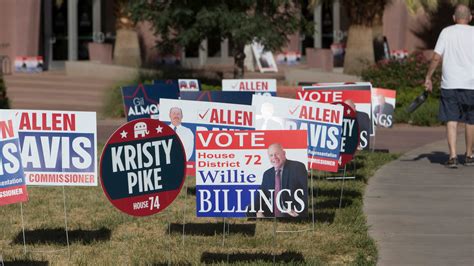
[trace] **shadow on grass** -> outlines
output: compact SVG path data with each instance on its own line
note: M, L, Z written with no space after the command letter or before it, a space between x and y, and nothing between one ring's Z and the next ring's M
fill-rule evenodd
M45 266L49 265L49 262L47 261L42 261L24 260L16 260L12 261L3 261L3 265L0 260L0 265L9 266Z
M316 203L315 207L318 209L332 209L339 208L340 200L338 199L329 199L331 200L326 200L319 202ZM353 200L343 198L341 204L341 208L343 208L351 206L353 202Z
M400 161L418 161L423 159L426 158L433 164L443 164L449 159L449 155L447 153L439 151L435 151L430 153L421 154L416 157L412 159L403 159Z
M187 195L196 196L196 187L188 187L187 190Z
M298 263L304 263L304 257L301 253L297 252L286 252L276 255L275 256L269 253L262 253L264 252L256 253L218 253L204 252L201 256L201 263L221 263L223 262L228 263L247 262L258 261L271 262L275 261L277 263L291 263L289 262Z
M156 262L149 265L156 266L167 266L171 265L176 266L189 266L193 265L191 263L183 262L175 262L171 263L165 262Z
M184 224L185 235L213 236L216 235L222 235L224 230L224 225L221 221L217 223L188 223ZM226 224L227 234L241 234L247 236L254 236L256 229L256 224ZM178 234L183 234L183 224L179 223L172 223L170 226L171 233Z
M316 194L316 189L315 191L314 196L323 197L339 198L341 193L341 189L339 188L329 188L327 189L319 189L318 192L317 196ZM343 195L344 197L355 198L361 198L362 196L361 192L354 190L351 189L347 187L344 187L343 191ZM308 195L311 195L311 189L308 189Z
M25 230L25 238L26 244L54 244L67 245L66 234L64 228L55 228L51 229L45 229ZM111 230L107 228L103 227L97 230L72 230L68 231L69 241L71 243L91 244L92 242L99 241L106 241L110 240L111 236ZM23 244L23 235L20 231L13 240L13 244Z
M297 224L312 223L313 219L312 214L312 212L308 212L308 216L304 217L293 217L285 218L287 217L282 218L278 218L278 222L287 223ZM335 216L335 212L333 211L325 212L317 211L315 214L315 223L332 223L334 220ZM252 218L248 220L255 220L255 218Z

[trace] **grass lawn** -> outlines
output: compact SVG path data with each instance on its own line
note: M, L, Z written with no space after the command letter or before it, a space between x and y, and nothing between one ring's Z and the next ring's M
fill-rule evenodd
M313 178L315 219L314 230L311 218L296 222L267 220L249 221L245 219L225 219L227 235L223 235L223 219L195 217L194 179L190 177L186 180L186 185L174 203L163 212L151 217L137 218L125 215L114 208L104 195L100 186L91 188L65 187L70 245L70 257L68 256L64 226L63 187L29 187L30 200L23 207L27 246L27 254L24 256L20 210L20 204L4 206L0 207L0 255L5 262L16 262L40 261L47 262L51 265L64 265L68 264L81 265L160 265L169 263L183 265L193 265L203 263L223 263L236 261L243 265L245 259L250 260L250 264L273 264L273 253L277 262L292 261L296 264L325 265L329 264L336 265L346 264L363 265L372 265L376 263L377 253L375 242L368 236L368 228L362 208L363 193L368 179L380 166L394 159L396 155L381 153L367 153L363 152L358 154L356 161L358 167L355 180L345 181L342 208L338 208L342 181L328 181L324 173L315 173ZM289 233L281 232L274 235L274 225L278 231L309 230L304 232ZM186 224L184 242L182 232L183 218Z

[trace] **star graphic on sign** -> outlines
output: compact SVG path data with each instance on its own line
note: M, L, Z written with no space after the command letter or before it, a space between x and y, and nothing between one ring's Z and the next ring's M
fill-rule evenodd
M162 133L163 127L159 126L156 128L157 133Z
M349 115L353 112L352 111L351 109L347 109L347 115Z
M128 132L127 132L124 130L121 132L120 133L122 140L123 138L127 138L127 136Z

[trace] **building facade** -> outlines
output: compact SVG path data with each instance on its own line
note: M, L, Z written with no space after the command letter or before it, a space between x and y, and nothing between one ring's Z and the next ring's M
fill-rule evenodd
M13 64L15 56L43 56L46 68L61 68L65 61L84 60L89 60L88 43L93 42L114 44L116 33L116 20L114 10L114 0L1 0L0 5L0 56L8 56ZM326 2L311 9L301 8L301 15L314 22L316 27L313 35L307 36L296 34L289 36L290 41L284 50L305 54L305 48L330 48L331 44L345 42L349 25L341 0L335 0L327 4ZM421 25L429 22L426 15L422 13L413 16L407 11L404 0L395 0L385 11L383 21L383 31L392 50L403 49L410 51L424 47L424 42L413 32ZM188 66L200 67L210 64L233 64L232 43L228 40L208 39L200 43L196 43L185 48L179 57L181 62ZM154 48L156 39L147 22L136 25L141 48L142 61L149 65L153 65L159 62L160 56ZM302 5L307 6L307 1Z

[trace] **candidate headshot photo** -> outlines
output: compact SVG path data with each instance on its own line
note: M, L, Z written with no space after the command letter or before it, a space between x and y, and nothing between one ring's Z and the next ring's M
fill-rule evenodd
M177 107L172 107L169 113L169 117L171 122L170 127L176 132L178 136L181 140L185 151L186 156L186 160L189 161L193 153L194 149L194 135L192 131L188 128L182 125L183 113L181 108Z
M305 164L301 162L291 160L286 157L286 152L280 143L274 143L269 146L267 151L269 160L272 166L264 172L260 190L265 194L266 198L272 198L271 192L274 192L273 199L276 199L275 195L280 194L279 201L273 200L273 210L266 204L262 204L260 209L261 200L257 199L256 205L257 209L256 218L271 217L303 217L307 216L308 204L308 184L308 174Z
M377 104L374 108L374 112L373 113L375 117L377 117L381 114L389 115L393 115L394 110L394 106L386 102L385 97L384 95L380 94L376 96L377 100Z

